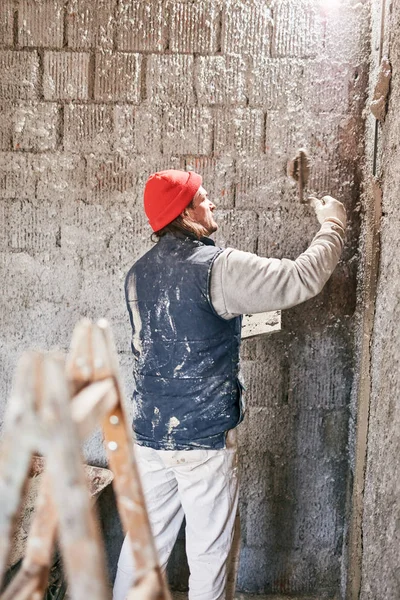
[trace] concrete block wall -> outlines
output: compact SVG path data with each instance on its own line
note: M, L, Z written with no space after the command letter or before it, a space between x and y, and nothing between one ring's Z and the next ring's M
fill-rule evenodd
M139 0L2 0L0 7L0 259L2 283L0 360L2 412L17 357L27 347L67 349L74 324L80 317L107 317L112 323L128 395L131 387L128 320L123 297L123 278L134 260L152 245L141 202L144 183L152 171L170 167L198 170L219 208L218 243L266 255L294 258L308 245L319 226L310 210L298 204L295 189L286 176L286 163L298 146L306 145L314 158L310 192L336 194L348 207L350 224L343 260L320 297L283 315L283 331L273 337L247 342L243 348L243 367L248 387L248 415L239 432L243 478L241 505L243 537L239 583L241 590L274 594L314 594L319 598L331 597L338 591L345 519L348 405L352 383L352 316L355 302L362 119L367 62L368 2L323 3L318 0ZM100 504L108 541L110 569L113 573L121 539L110 493ZM98 465L105 460L98 435L86 445L87 460ZM174 586L185 587L179 547L170 567Z

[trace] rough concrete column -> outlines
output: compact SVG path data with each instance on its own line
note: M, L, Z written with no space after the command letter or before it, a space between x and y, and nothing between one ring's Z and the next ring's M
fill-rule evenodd
M400 181L398 165L400 160L398 144L400 120L398 108L400 95L399 77L400 67L400 8L397 2L384 3L374 2L375 26L372 31L373 39L372 65L374 69L372 80L374 85L377 80L377 50L382 45L382 54L389 57L392 68L392 75L387 117L384 123L377 125L376 152L377 175L380 179L382 190L382 202L379 226L380 232L380 258L374 319L371 339L370 364L369 413L363 510L359 527L362 544L359 568L360 600L374 600L380 598L394 599L400 597L400 561L399 557L400 537L400 419L399 396L400 387L399 362L400 339L398 326L400 289L399 264L400 254L398 233L400 218L399 203ZM368 147L371 167L375 143L370 143Z

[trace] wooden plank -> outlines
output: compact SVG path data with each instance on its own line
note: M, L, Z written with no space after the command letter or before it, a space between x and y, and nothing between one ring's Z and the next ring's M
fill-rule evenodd
M70 348L66 362L66 374L71 386L71 390L73 397L86 386L96 381L100 381L113 376L113 365L109 363L109 358L100 329L94 326L89 319L83 319L75 326L72 336Z
M10 550L10 546L24 492L25 485L37 436L41 434L36 420L38 380L37 374L40 369L41 359L39 353L27 352L22 355L16 369L12 393L6 410L4 430L0 451L0 495L1 499L0 522L0 583L4 575Z
M72 600L85 600L92 598L98 600L106 600L109 596L108 588L105 577L106 569L103 546L91 507L89 492L87 488L85 473L80 448L78 429L71 416L70 407L69 387L64 371L64 363L56 354L49 354L44 357L42 412L44 424L48 426L49 438L49 451L47 455L47 469L51 482L51 489L59 519L59 539L69 586L69 595Z
M39 490L36 505L36 511L28 537L25 554L21 568L1 597L1 600L30 600L36 593L38 598L42 598L47 587L49 571L52 561L58 518L50 490L50 483L48 475L44 473Z
M95 382L84 388L74 397L71 403L71 412L73 420L78 426L80 436L83 441L95 429L106 415L116 406L118 399L115 388L115 383L113 378L108 378L103 381Z
M270 334L281 330L281 311L274 311L255 314L247 314L243 316L242 329L242 339L253 337L265 334Z
M101 321L98 326L103 335L104 342L108 353L108 362L114 374L118 399L118 406L104 418L102 425L108 460L115 477L113 482L118 507L124 531L129 535L137 576L137 584L135 590L140 598L155 598L166 600L172 600L164 577L160 569L157 551L155 545L147 512L139 473L133 449L132 431L128 424L124 407L117 360L117 354L111 331L106 321Z

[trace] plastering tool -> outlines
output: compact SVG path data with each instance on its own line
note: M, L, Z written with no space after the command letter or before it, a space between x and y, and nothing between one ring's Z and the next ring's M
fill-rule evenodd
M310 173L310 161L308 153L304 148L300 148L295 156L292 160L288 162L287 168L287 172L288 176L292 177L297 183L299 196L301 203L307 203L308 199L304 199L304 191L307 185Z

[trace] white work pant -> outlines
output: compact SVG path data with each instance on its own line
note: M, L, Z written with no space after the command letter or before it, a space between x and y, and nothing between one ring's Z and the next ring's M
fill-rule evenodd
M146 503L161 567L164 571L185 515L186 518L186 552L190 571L189 584L189 600L224 600L225 594L228 560L233 537L233 532L238 499L238 481L236 444L231 442L231 447L219 450L204 450L174 451L158 450L136 445L136 456L141 477ZM121 550L113 593L113 600L125 600L128 591L135 580L134 565L128 536L126 536Z

